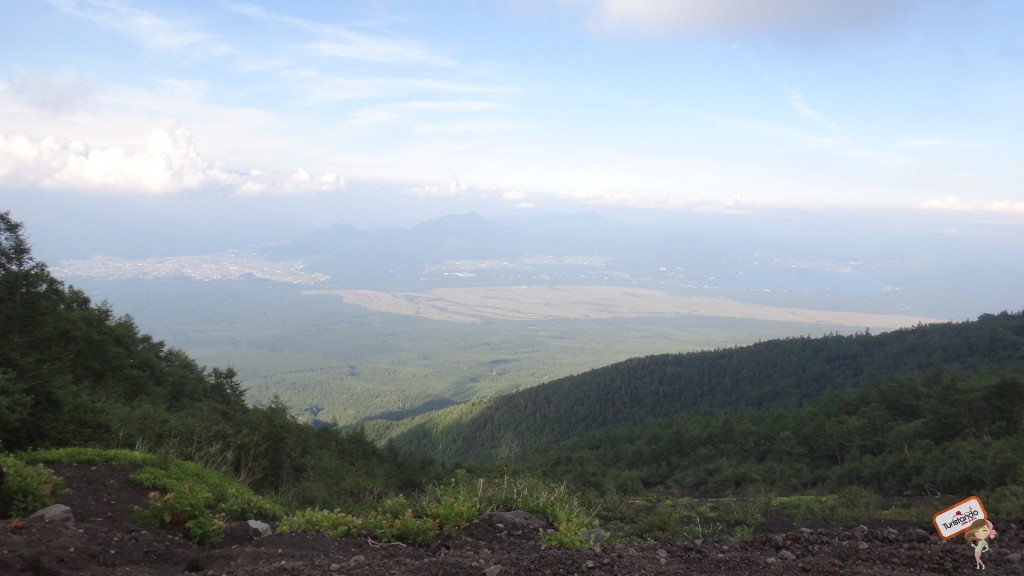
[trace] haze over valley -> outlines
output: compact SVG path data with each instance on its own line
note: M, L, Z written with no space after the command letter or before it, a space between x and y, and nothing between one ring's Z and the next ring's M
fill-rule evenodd
M737 346L774 338L891 330L926 323L970 319L992 310L1014 309L1024 282L1024 253L1007 239L1017 233L1014 223L949 221L920 211L897 219L888 213L827 211L724 214L633 212L628 222L594 211L507 217L469 213L440 216L414 225L362 228L343 222L295 233L285 241L277 230L238 239L231 227L202 226L167 215L176 203L163 199L145 203L125 215L134 227L165 231L159 243L144 238L112 244L93 228L124 207L116 201L94 202L95 210L62 215L57 202L24 209L36 250L50 256L53 273L131 316L145 329L207 364L236 366L256 403L279 394L299 415L350 424L378 418L394 419L466 401L476 396L509 392L637 356ZM62 221L60 235L52 235L46 221ZM228 213L204 214L203 220L231 219Z

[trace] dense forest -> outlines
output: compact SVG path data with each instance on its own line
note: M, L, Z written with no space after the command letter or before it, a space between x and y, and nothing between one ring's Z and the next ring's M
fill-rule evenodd
M331 426L310 427L299 423L279 399L259 408L246 404L244 387L231 367L206 369L183 352L141 333L131 317L116 315L108 303L93 304L85 294L53 277L45 264L34 259L22 225L5 212L0 213L0 451L69 446L81 446L140 449L199 462L231 474L257 489L296 504L357 507L369 497L385 492L414 489L442 471L432 459L407 457L374 445L360 430L343 431Z
M494 459L518 460L548 446L601 431L673 418L798 407L830 391L852 390L887 385L895 380L913 382L942 368L952 379L1024 368L1024 315L1003 313L984 315L976 321L925 325L874 335L867 333L772 340L749 346L692 353L659 355L632 359L508 395L479 400L416 419L392 432L394 443L401 448L430 452L447 459L488 461ZM723 417L737 422L748 416ZM959 392L954 389L948 396L955 401Z
M1017 372L964 378L944 369L936 369L924 377L896 377L885 384L840 392L830 391L800 407L652 421L641 426L609 430L539 450L527 460L532 469L602 492L640 493L653 487L703 496L754 495L765 491L784 494L832 493L854 486L887 496L912 496L971 493L1024 483L1024 376Z

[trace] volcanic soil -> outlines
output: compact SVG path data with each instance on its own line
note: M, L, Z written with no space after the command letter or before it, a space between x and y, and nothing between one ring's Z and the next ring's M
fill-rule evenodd
M875 522L862 526L829 526L760 533L744 542L674 542L597 546L584 550L542 550L537 542L538 519L525 514L488 513L457 534L442 536L424 547L378 543L366 538L333 539L322 535L275 534L255 539L246 522L228 525L224 541L213 549L195 546L174 531L144 527L132 521L132 508L144 505L149 491L130 482L131 466L70 464L52 467L72 491L61 502L70 508L72 519L45 521L42 517L0 520L0 575L77 576L175 576L187 574L257 576L390 576L394 575L437 576L688 575L846 575L905 576L974 574L1024 574L1024 532L1013 524L996 522L998 536L983 557L987 570L976 570L972 551L961 537L942 542L931 527Z

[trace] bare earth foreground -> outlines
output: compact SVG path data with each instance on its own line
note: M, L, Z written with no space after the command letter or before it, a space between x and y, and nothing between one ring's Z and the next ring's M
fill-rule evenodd
M492 514L481 518L459 534L444 536L424 548L378 543L362 538L334 539L319 535L274 535L254 540L245 522L228 526L226 540L216 548L197 548L173 532L142 527L131 521L131 507L145 503L147 491L127 480L133 469L125 466L60 465L54 468L73 492L62 501L72 510L73 521L45 521L41 518L0 521L0 575L142 575L165 576L187 574L264 576L268 575L429 576L452 575L495 576L528 575L679 575L796 574L909 575L977 574L971 550L961 538L943 542L923 527L872 523L867 527L830 527L760 534L748 541L599 546L581 551L541 550L536 542L536 527L515 514ZM1023 574L1024 531L1011 524L995 523L1000 533L985 557L986 575Z

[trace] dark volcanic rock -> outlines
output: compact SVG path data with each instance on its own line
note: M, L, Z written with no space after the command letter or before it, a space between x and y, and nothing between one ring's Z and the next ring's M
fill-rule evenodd
M697 574L712 576L756 574L790 576L811 574L893 576L976 574L972 551L961 538L944 542L920 527L869 522L868 527L830 527L760 534L745 542L693 542L616 545L602 544L586 550L541 550L537 542L538 532L551 528L544 519L524 512L491 513L483 516L458 533L440 537L430 546L419 548L396 544L382 544L363 538L332 539L322 535L272 535L256 539L248 523L231 524L229 537L216 549L196 547L174 532L144 528L131 521L131 507L145 504L147 491L129 482L130 466L55 466L72 492L62 503L69 507L75 522L20 519L0 521L0 575L175 576L190 574L253 576L305 576L309 575L382 576L400 575L435 576L615 575L658 576ZM990 575L1021 573L1024 532L1006 524L984 558Z

